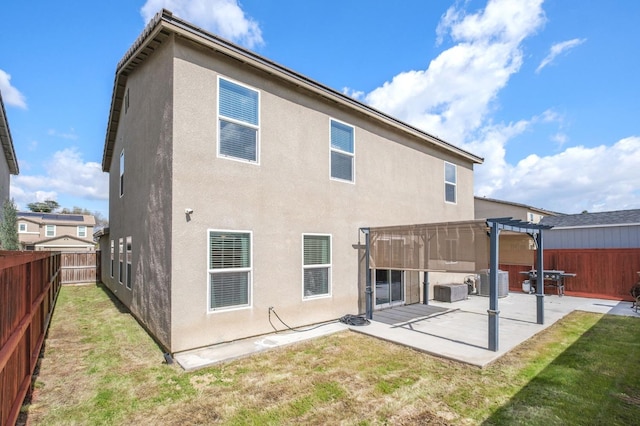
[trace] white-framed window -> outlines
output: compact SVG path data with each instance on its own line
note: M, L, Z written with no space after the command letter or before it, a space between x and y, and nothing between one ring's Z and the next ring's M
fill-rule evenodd
M330 174L332 179L340 180L350 182L354 182L355 178L355 146L354 127L331 118L330 123Z
M258 91L247 86L219 77L218 82L218 156L253 163L259 163L259 113L260 95Z
M77 226L77 236L83 238L85 238L87 235L87 227L85 226Z
M124 265L123 261L124 255L124 243L123 238L119 238L119 249L118 253L119 261L119 283L123 285L124 279Z
M26 233L28 229L27 227L27 223L25 222L19 222L18 227L18 232L21 233Z
M114 271L115 253L115 249L114 245L115 245L113 238L110 241L110 277L113 278L114 276Z
M56 233L56 225L45 225L45 237L55 237Z
M132 289L132 236L127 236L126 239L126 286L128 289Z
M445 170L444 178L445 194L445 202L450 203L456 203L457 197L457 166L448 162L444 162Z
M317 234L303 234L303 299L330 295L331 287L331 235Z
M209 311L246 307L251 305L252 269L252 233L248 231L232 231L208 230L208 307Z
M121 198L124 194L124 184L125 162L125 157L124 148L121 152L120 156L119 167L120 167L119 174L119 194Z

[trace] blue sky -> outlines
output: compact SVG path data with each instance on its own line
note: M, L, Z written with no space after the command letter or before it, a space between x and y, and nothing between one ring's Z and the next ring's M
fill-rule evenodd
M107 178L100 166L116 65L156 11L164 6L179 16L303 74L485 158L485 164L475 167L475 194L566 213L640 208L640 86L637 75L640 68L640 2L633 0L557 0L423 1L332 0L314 1L284 0L149 0L145 1L115 0L91 3L89 8L78 2L12 1L3 4L2 35L0 39L0 85L21 172L12 178L11 195L22 210L29 202L55 199L64 207L80 207L108 214Z

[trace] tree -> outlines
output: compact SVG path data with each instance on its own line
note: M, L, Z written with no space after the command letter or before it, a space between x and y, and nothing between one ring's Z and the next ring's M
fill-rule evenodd
M43 202L36 202L27 204L27 208L33 212L39 212L50 213L56 210L60 207L58 202L54 200L46 200Z
M20 247L18 238L17 221L17 210L14 200L7 200L3 203L2 214L2 220L0 223L0 244L4 250L18 250Z

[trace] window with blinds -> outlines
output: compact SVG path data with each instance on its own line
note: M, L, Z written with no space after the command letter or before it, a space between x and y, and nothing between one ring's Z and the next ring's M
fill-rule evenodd
M330 145L331 149L331 178L352 182L354 181L354 129L353 127L335 120L331 120L331 141Z
M218 94L219 135L218 152L219 156L257 163L259 151L258 139L259 123L259 92L244 86L219 77Z
M209 230L209 310L215 310L236 307L248 306L250 302L251 272L251 232L230 232Z
M445 162L445 201L451 203L456 203L457 175L457 166L451 163Z
M303 297L306 298L328 295L330 294L331 249L331 237L328 235L309 235L303 235Z

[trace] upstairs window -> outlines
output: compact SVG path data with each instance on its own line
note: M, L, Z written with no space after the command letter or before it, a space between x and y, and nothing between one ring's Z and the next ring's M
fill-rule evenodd
M306 298L329 295L330 291L331 251L331 239L330 235L314 235L308 234L303 236L303 297Z
M331 150L331 178L350 182L354 182L354 129L353 127L335 120L331 120Z
M119 260L119 283L123 285L124 277L124 267L123 260L124 254L123 249L124 247L123 238L119 238L118 254Z
M114 240L110 240L110 275L112 279L114 276L114 251L115 253L114 246Z
M249 162L258 163L259 153L258 135L259 131L259 92L248 87L219 78L218 103L219 127L218 156L225 157Z
M128 236L126 239L126 287L131 290L132 287L132 237Z
M78 226L77 229L77 236L81 238L85 238L87 235L87 227L85 226Z
M209 230L209 241L209 310L214 310L250 306L251 274L252 270L251 261L251 232L230 232Z
M451 163L445 162L445 201L449 203L456 203L457 197L457 166Z
M27 232L27 224L23 222L20 222L18 226L18 231L19 233L23 233Z
M119 173L119 194L121 198L124 194L124 172L125 162L124 151L123 149L120 155L120 160L119 164L120 168Z
M55 237L56 233L56 226L54 225L46 225L45 228L45 237Z

